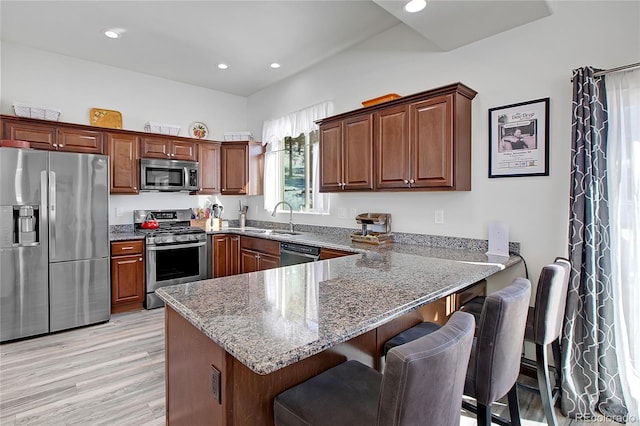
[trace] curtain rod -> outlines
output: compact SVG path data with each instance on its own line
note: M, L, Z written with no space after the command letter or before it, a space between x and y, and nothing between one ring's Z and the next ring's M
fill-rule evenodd
M634 63L632 64L626 65L614 68L601 71L594 73L594 77L598 77L607 74L622 71L630 69L640 68L640 63Z
M599 71L594 73L593 77L598 77L611 73L627 70L631 69L640 68L640 63L635 63L627 65L626 65L610 69ZM573 76L570 80L570 82L573 82Z

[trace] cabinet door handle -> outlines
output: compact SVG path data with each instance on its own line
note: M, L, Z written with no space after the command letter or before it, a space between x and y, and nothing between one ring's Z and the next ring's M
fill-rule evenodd
M127 247L121 247L122 250L131 250L134 248L131 246Z

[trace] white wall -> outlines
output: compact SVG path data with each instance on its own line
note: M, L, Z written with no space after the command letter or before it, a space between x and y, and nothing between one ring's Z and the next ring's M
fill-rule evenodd
M380 35L289 79L248 97L248 124L254 134L261 134L262 122L325 100L334 100L336 114L361 107L360 102L386 93L411 94L460 81L479 92L473 101L472 144L472 192L362 193L332 194L330 198L331 213L327 216L294 215L296 223L320 223L355 228L352 212L388 212L392 214L394 230L408 232L478 238L487 238L487 223L494 219L506 222L510 228L510 241L519 241L534 281L540 268L558 255L566 255L567 249L570 166L571 88L570 80L572 69L589 65L606 68L637 62L640 49L638 22L640 6L639 2L587 1L562 1L551 3L552 15L529 24L449 52L436 52L417 34L401 24ZM488 108L496 107L550 96L550 173L549 177L488 178ZM249 197L249 218L269 219L268 213L262 210L262 197ZM434 224L434 209L444 209L445 224ZM347 219L339 218L339 211L346 211ZM286 215L279 215L279 220L286 221Z
M190 85L57 54L46 52L3 41L0 46L0 78L1 84L0 113L13 115L13 103L17 102L54 107L63 110L59 121L89 125L89 112L92 107L119 110L123 117L123 127L128 130L143 131L145 122L150 121L181 125L180 136L187 136L188 125L195 121L203 121L210 130L210 139L222 140L224 132L246 129L247 109L247 98ZM169 194L148 193L135 196L110 196L110 224L132 224L133 209L162 208L182 208L204 206L207 200L215 201L213 197L191 196L184 194ZM223 197L230 200L222 201L231 205L234 197ZM116 208L120 209L121 216L116 215ZM233 210L237 211L237 200Z

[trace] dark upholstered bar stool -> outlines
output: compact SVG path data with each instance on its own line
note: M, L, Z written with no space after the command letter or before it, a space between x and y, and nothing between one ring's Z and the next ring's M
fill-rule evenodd
M274 418L276 426L306 425L351 426L355 425L402 426L414 425L427 426L459 426L462 395L475 325L472 315L456 311L445 326L425 337L395 348L388 353L384 375L356 361L348 361L326 371L278 395L274 401Z
M516 383L520 366L520 357L523 341L531 288L529 280L517 277L510 285L486 297L478 321L477 333L473 345L463 394L476 399L476 406L466 403L461 404L466 409L477 414L478 426L490 425L492 421L502 425L520 425L520 421ZM392 347L417 336L430 333L437 325L423 323L396 336L385 344L385 350L392 351ZM511 422L491 414L491 404L507 395Z
M550 345L552 350L554 365L560 365L560 336L562 329L571 266L568 260L563 258L556 258L554 263L543 267L540 275L536 292L535 305L529 308L524 340L535 344L536 352L536 360L535 360L539 392L541 397L543 409L549 426L557 426L557 420L554 409L555 404L560 394L560 369L550 367L548 351ZM477 320L485 298L479 298L474 299L461 307L461 311L472 313ZM554 383L552 384L550 373L550 368L554 374ZM530 386L520 385L530 390ZM523 364L527 363L527 359L523 359Z

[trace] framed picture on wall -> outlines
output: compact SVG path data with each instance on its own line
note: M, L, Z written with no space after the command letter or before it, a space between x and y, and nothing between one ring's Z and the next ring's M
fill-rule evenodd
M549 107L549 97L536 100L498 107L489 109L489 178L529 176L549 176L549 160L548 141L549 129L548 125Z

